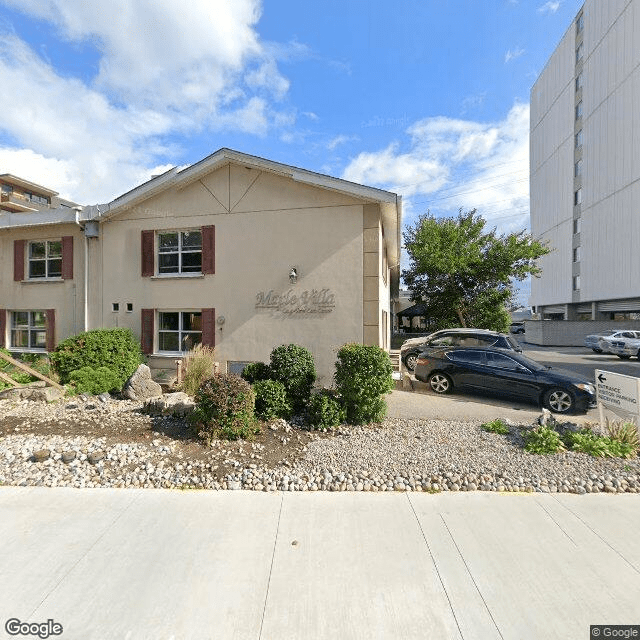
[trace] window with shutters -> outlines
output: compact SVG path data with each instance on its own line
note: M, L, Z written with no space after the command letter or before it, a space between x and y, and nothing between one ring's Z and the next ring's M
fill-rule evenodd
M202 311L158 311L158 352L173 353L186 353L196 345L202 343Z
M192 230L188 231L162 232L157 233L158 241L158 275L198 274L202 273L202 234L200 230Z
M15 311L11 312L10 336L10 346L14 349L25 349L46 350L47 342L46 311L38 310L40 311Z
M28 246L28 279L62 278L62 242L58 240L55 241L30 242Z

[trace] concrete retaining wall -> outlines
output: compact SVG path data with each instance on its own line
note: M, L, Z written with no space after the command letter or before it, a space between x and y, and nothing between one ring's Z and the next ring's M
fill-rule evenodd
M640 321L560 321L544 320L540 321L526 320L525 325L525 333L522 339L527 343L544 346L584 346L584 338L588 335L611 329L619 330L626 329L640 330Z

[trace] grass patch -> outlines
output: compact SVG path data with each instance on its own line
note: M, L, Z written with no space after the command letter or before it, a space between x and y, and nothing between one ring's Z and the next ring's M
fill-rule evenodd
M496 419L492 421L482 424L481 427L484 431L504 435L509 432L509 427L505 422L500 419Z

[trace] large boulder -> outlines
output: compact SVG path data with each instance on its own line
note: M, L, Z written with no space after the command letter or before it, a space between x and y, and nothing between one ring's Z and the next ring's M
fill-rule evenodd
M190 396L183 392L167 393L161 397L152 398L145 401L144 410L151 415L171 415L183 417L187 415L193 411L195 407L195 402Z
M124 386L122 393L127 398L136 401L143 401L149 398L162 395L162 389L159 384L152 380L150 368L147 365L141 364L127 381Z

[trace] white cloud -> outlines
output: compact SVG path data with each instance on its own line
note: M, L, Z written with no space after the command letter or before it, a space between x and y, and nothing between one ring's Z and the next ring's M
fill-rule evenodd
M62 195L84 203L110 199L147 177L169 152L178 152L162 142L170 135L208 130L234 130L261 135L291 117L279 110L278 103L288 91L289 83L278 71L276 59L260 41L255 27L260 15L260 0L191 0L187 3L176 0L113 0L107 12L102 4L80 0L0 0L26 14L52 23L67 41L93 44L100 55L97 74L89 83L58 71L13 33L0 33L0 83L11 88L11 100L0 101L0 126L17 145L0 150L1 169L60 190ZM25 158L34 158L33 166L23 164ZM25 170L18 171L10 162L15 161Z
M350 142L357 141L359 137L355 136L342 135L338 135L329 140L326 146L327 150L333 151L339 146Z
M557 12L561 4L561 0L556 0L554 1L550 0L538 8L538 12L543 13L550 13L552 14Z
M517 48L512 50L510 48L505 55L505 63L507 63L514 59L515 59L522 56L525 52L525 50L521 48Z
M491 223L503 230L520 229L528 225L529 189L528 179L529 157L529 105L516 103L502 122L486 123L442 117L428 118L415 123L406 130L408 151L401 151L401 144L396 142L376 152L362 153L352 160L343 173L345 179L382 187L401 194L405 199L405 222L411 222L414 214L428 210L452 215L460 208L467 210L475 208Z

